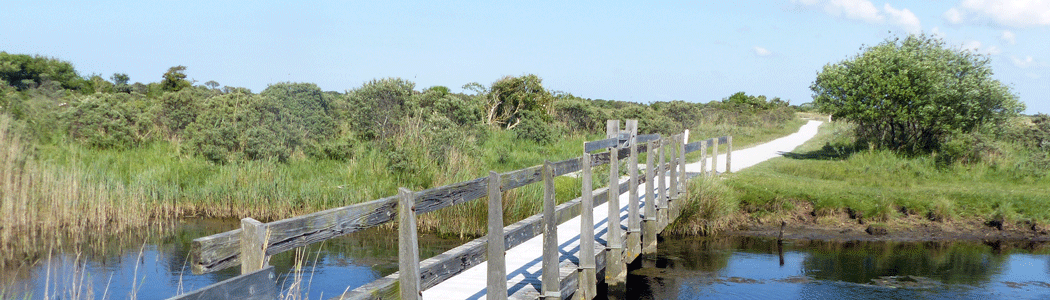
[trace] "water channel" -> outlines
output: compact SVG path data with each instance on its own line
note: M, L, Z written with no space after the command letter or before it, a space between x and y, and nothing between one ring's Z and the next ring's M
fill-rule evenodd
M1050 299L1050 245L1026 243L939 242L854 242L786 241L780 245L774 239L742 237L669 237L660 242L658 253L643 256L633 264L628 276L628 299L826 299L916 299L999 298ZM237 228L237 220L195 220L182 221L175 230L140 241L135 245L114 246L104 251L56 251L33 266L1 271L0 298L107 299L163 299L184 291L190 291L237 275L240 269L234 268L203 275L193 275L189 268L187 256L191 239ZM397 244L395 230L385 229L355 233L295 252L284 253L271 258L279 277L278 283L285 292L293 290L304 299L324 299L397 271ZM430 257L464 243L466 239L423 235L420 244L421 256Z

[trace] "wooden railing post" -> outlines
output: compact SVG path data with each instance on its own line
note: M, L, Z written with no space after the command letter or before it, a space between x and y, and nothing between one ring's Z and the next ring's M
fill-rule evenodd
M700 146L700 151L699 149L700 155L700 176L707 176L708 172L707 169L707 155L708 153L707 140L701 141Z
M419 257L416 220L415 197L414 193L410 190L405 188L399 188L399 226L399 290L401 299L422 299L422 293L420 282Z
M682 194L688 190L687 178L686 163L687 165L686 156L686 145L688 142L687 138L688 134L687 130L682 136L679 145L679 169L680 167L679 173L681 185L680 186Z
M732 172L731 168L731 164L732 142L732 136L730 135L731 136L727 136L727 141L726 162L726 173L730 173Z
M269 257L265 254L267 242L267 228L265 224L251 218L245 218L241 220L242 231L240 240L241 248L241 274L248 274L263 269L268 263Z
M673 135L669 138L670 140L668 152L669 170L670 189L668 193L670 201L674 201L678 196L679 186L677 150L678 148L678 135Z
M655 199L654 184L654 178L655 172L654 167L654 163L656 152L655 146L657 141L650 141L647 145L647 155L645 173L646 178L645 183L645 207L644 211L645 215L643 242L643 253L654 253L656 248L658 227Z
M687 197L688 186L686 170L685 147L687 141L688 129L683 134L679 135L678 150L678 154L677 158L679 171L678 173L679 179L679 185L678 198L672 211L673 213L673 219L677 219L686 203Z
M664 138L660 140L660 145L658 149L658 157L659 159L657 169L656 167L658 182L657 210L658 226L658 232L661 232L667 224L667 210L668 197L666 169L665 147L669 140L670 139Z
M615 147L607 148L610 154L609 171L608 204L607 229L607 239L606 282L610 287L617 286L624 281L626 274L625 266L623 260L623 249L622 230L619 215L620 207L619 198L619 168L618 155L620 147L618 143ZM607 138L619 137L619 120L608 120L607 125Z
M638 148L636 143L637 139L637 120L626 120L626 130L630 134L628 142L630 150L630 154L628 162L629 187L628 222L627 244L628 258L633 258L640 254L641 248L641 222L639 206L640 202L638 190Z
M711 165L712 172L711 170L712 174L713 175L717 174L718 156L719 139L717 138L713 138L713 144L712 151L713 151L712 158L712 167Z
M579 290L581 299L593 299L596 295L596 274L594 226L593 211L593 179L590 154L584 151L581 164L582 180L581 211L581 232L580 241Z
M507 287L505 253L505 245L502 202L501 196L500 175L496 172L490 171L488 182L488 218L487 263L488 268L487 281L487 299L492 300L500 300L507 299Z
M555 213L555 194L551 163L549 160L544 162L543 171L544 195L543 224L543 233L542 282L541 282L543 298L548 300L553 299L561 299L559 270L558 266L560 254L558 250L557 229L557 221Z

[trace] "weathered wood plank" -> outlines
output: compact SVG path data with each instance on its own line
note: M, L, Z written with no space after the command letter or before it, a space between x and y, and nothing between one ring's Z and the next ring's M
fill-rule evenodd
M718 137L717 140L718 144L724 144L728 142L729 138L729 136L720 136L722 137Z
M623 250L622 230L618 223L612 221L614 217L618 218L620 208L619 197L612 195L608 198L608 215L610 219L609 226L607 226L608 239L607 243L609 264L606 273L606 282L612 285L622 283L626 275L626 270L625 265L621 258ZM619 154L616 158L611 158L609 165L609 185L608 190L613 191L619 190ZM620 132L620 125L619 120L608 120L607 125L607 137L618 136ZM621 153L620 149L618 148L609 148L609 153ZM627 151L629 156L629 149L623 149Z
M689 143L685 145L685 151L686 153L690 153L701 150L701 144L705 143L703 141L698 141L690 143Z
M619 144L619 138L609 138L601 140L588 142L584 143L584 152L588 153L593 151L607 148L614 147Z
M399 260L399 273L403 275L399 277L399 294L401 299L422 299L422 290L420 284L420 273L416 218L415 194L411 191L405 188L399 188L399 216L400 216L398 228L399 234L399 248L398 252Z
M638 135L637 138L637 143L640 144L644 144L653 141L659 140L662 136L659 134L647 134L643 135Z
M726 142L727 146L726 155L726 173L731 173L731 163L732 155L731 157L732 151L732 136L727 136L727 140Z
M388 197L381 199L327 210L297 217L268 223L269 237L266 255L272 255L317 242L379 225L391 221L396 214L397 197ZM191 247L192 267L194 274L202 274L236 266L240 263L240 254L239 243L241 230L237 229L192 240Z
M241 267L241 274L249 274L262 269L268 264L268 258L265 254L265 247L267 231L266 225L252 218L245 218L241 220L242 232L240 240L240 250L244 255L245 259L242 260Z
M654 253L656 250L657 241L656 237L657 231L656 205L653 179L656 173L654 169L655 163L655 155L647 155L646 160L645 177L641 179L645 182L645 204L644 214L645 214L643 242L642 248L644 253ZM648 144L651 148L655 142L649 142Z
M596 280L595 247L593 211L594 204L593 197L593 181L592 168L590 165L590 155L583 155L583 161L581 199L581 226L580 245L579 288L582 299L593 299L596 295Z
M554 299L561 299L559 278L558 273L558 261L561 253L558 251L557 228L557 222L555 214L555 194L551 163L548 160L545 164L543 174L544 187L543 210L543 221L544 225L543 236L542 263L542 290L544 298L549 300Z
M629 193L628 214L628 230L626 242L626 252L636 256L641 252L641 220L639 207L640 203L638 188L639 183L638 176L638 144L634 141L637 136L637 132L638 120L627 120L626 130L630 133L630 154L628 158Z
M506 263L505 257L503 213L501 192L499 184L500 180L499 174L491 170L488 182L488 225L486 253L486 259L488 260L487 281L487 299L492 300L501 300L507 298Z
M235 299L270 300L277 299L278 293L276 279L273 266L267 266L262 269L225 280L208 286L192 292L169 298L169 300L199 300L222 299Z

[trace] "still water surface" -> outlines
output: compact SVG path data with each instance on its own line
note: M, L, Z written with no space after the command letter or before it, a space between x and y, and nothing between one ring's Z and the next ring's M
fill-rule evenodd
M937 242L851 242L785 241L780 249L774 239L738 237L697 238L670 238L661 242L657 254L645 256L628 275L629 299L983 299L1050 299L1050 259L1044 245L1025 243Z
M965 242L925 242L915 243L786 241L779 249L776 240L744 237L688 238L663 239L656 254L644 256L632 266L628 281L628 299L984 299L995 298L1050 299L1050 245ZM195 238L237 228L238 220L185 220L174 231L103 251L58 250L35 266L0 272L0 298L24 295L37 299L46 297L68 299L163 299L239 275L239 267L203 275L192 275L188 263L189 242ZM397 271L397 243L395 230L369 230L329 241L297 253L293 251L271 258L279 277L279 284L286 293L297 275L304 287L296 293L310 299L325 299ZM466 242L462 239L421 235L421 257L430 257Z

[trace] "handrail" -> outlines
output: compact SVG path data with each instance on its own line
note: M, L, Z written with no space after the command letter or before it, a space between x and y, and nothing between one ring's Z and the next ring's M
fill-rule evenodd
M637 153L647 152L652 147L660 149L660 162L657 167L661 174L670 171L671 187L675 194L684 189L685 172L684 161L685 154L712 147L717 150L718 143L727 143L731 152L731 135L685 144L688 132L664 138L660 134L637 135L634 130L625 132L611 129L614 123L610 120L608 138L584 143L584 154L588 159L577 157L475 179L417 192L403 190L400 197L392 196L263 224L250 219L245 228L255 231L254 237L243 238L241 228L196 239L191 244L192 269L195 274L207 273L239 265L245 270L255 271L244 266L264 265L267 258L272 255L390 222L398 216L398 200L411 199L413 214L422 214L487 196L493 192L489 188L489 182L500 182L497 191L505 191L542 181L545 175L555 177L582 170L581 163L588 162L592 168L625 158L632 158L630 184L618 184L619 180L611 180L610 184L622 194L632 186L648 182L646 177L637 178ZM423 279L414 284L417 291L422 291L443 281L484 260L484 248L487 244L486 238L481 238L419 263L416 268ZM527 218L504 228L505 250L540 234L543 230L542 213ZM399 272L340 295L345 298L373 298L396 293L392 288L397 285ZM564 222L580 214L581 197L555 207L555 224ZM607 188L594 190L592 206L608 201ZM665 216L661 222L667 222L668 207L668 200L657 199L659 214ZM247 264L241 261L243 248L257 252ZM631 239L631 234L638 234L637 225L632 225L627 234L630 243L642 243L637 239ZM670 151L671 161L664 162L664 145ZM638 249L631 248L623 256L637 255ZM587 153L604 148L610 151L592 154ZM614 257L610 258L618 265L623 263ZM245 242L252 243L250 248L244 248ZM646 173L650 175L651 167L646 167ZM660 188L664 188L664 181L660 179ZM647 228L650 220L646 213ZM638 214L638 207L631 212ZM727 152L727 171L729 161ZM647 160L651 166L652 158Z

